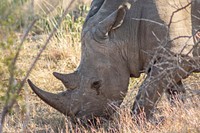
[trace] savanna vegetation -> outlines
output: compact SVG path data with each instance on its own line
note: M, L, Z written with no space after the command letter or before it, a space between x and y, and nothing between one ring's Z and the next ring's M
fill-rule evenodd
M79 132L121 132L125 133L138 132L154 132L173 133L177 132L182 133L196 133L200 132L200 74L195 73L183 82L187 89L186 100L184 104L177 102L175 106L171 106L164 95L158 106L157 112L155 114L156 119L163 118L162 121L153 124L142 119L139 120L139 123L132 119L130 107L131 107L141 81L143 80L145 75L143 75L138 79L131 79L130 82L129 92L126 97L122 105L112 117L112 118L108 120L97 118L95 125L89 124L86 126L80 123L78 124L73 124L70 119L63 115L46 104L37 97L29 87L26 82L27 77L31 79L39 86L46 89L48 91L56 93L65 90L65 87L53 77L52 72L56 71L65 73L72 72L78 66L80 59L80 40L82 25L89 9L88 1L81 4L81 1L75 2L71 9L70 8L60 24L59 23L61 16L64 12L64 8L58 3L54 8L47 12L43 10L34 8L38 6L33 0L1 0L0 3L0 107L1 123L3 123L3 132L13 133L16 132L60 132L70 132L74 133ZM6 111L6 116L4 120L2 120L3 116ZM40 56L37 54L44 48ZM34 62L38 55L38 60L35 64ZM36 0L35 2L42 2ZM53 35L51 38L48 36ZM43 46L47 43L46 47Z

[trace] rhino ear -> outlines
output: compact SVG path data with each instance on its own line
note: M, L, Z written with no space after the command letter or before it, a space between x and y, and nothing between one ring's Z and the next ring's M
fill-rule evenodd
M96 26L95 32L95 36L100 39L105 39L110 31L118 28L121 26L124 20L126 14L126 10L131 8L129 3L124 3L124 4L119 6L119 8L107 17Z

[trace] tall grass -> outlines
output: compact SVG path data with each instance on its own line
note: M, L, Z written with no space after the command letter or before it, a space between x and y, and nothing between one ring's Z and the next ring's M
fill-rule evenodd
M125 99L122 107L118 109L116 113L108 120L97 118L96 125L90 124L86 126L79 124L73 124L70 119L64 116L40 100L30 89L26 83L23 90L18 98L17 103L10 111L5 121L4 130L6 132L70 132L74 133L81 132L92 132L96 133L109 132L129 133L136 132L161 132L165 133L186 132L192 132L196 133L200 132L200 96L192 92L200 89L199 82L200 74L194 74L184 82L187 87L187 99L185 104L177 103L176 107L170 105L166 100L164 95L162 102L159 103L155 117L159 120L153 124L146 121L141 117L137 122L131 115L131 102L133 101L139 85L143 78L137 79L131 79L130 89ZM74 13L73 11L67 14L58 31L40 58L30 76L31 79L39 86L50 92L59 92L65 90L64 86L51 75L53 71L65 72L66 73L75 70L80 60L80 39L81 29L86 15L89 9L89 7L85 5L78 5ZM3 103L6 102L6 92L8 85L10 63L15 52L24 27L24 21L32 18L23 18L23 11L17 12L6 8L15 6L16 10L20 9L26 1L12 1L1 0L1 2L5 2L3 7L1 3L0 12L1 16L0 27L0 89L0 109L2 109ZM42 46L48 34L52 31L53 27L57 27L57 21L60 15L63 11L58 7L52 15L42 16L30 33L21 51L19 59L17 60L15 78L16 82L21 80L28 68L30 64L35 57Z

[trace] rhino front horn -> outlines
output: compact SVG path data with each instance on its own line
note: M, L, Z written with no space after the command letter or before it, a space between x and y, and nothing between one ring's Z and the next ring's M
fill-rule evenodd
M46 103L60 112L66 115L69 113L70 109L71 93L69 92L68 91L57 94L50 93L42 90L36 86L28 79L27 81L32 90L36 93L38 97L39 97Z
M63 74L55 72L53 72L53 74L57 79L61 80L63 84L64 84L66 88L73 89L77 88L80 80L80 76L79 76L78 72L76 72L68 74Z

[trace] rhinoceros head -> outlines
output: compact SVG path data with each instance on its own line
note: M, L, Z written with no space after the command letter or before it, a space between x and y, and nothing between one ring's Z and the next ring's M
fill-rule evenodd
M130 72L127 66L126 58L121 47L123 47L122 42L116 40L115 33L122 24L128 8L127 4L121 4L120 6L104 18L99 22L97 24L96 20L99 20L99 16L96 16L91 10L83 27L82 38L81 37L82 45L82 52L80 65L74 73L68 74L53 73L56 78L62 81L62 82L68 89L68 90L58 94L53 94L42 90L37 87L28 79L28 82L33 91L44 101L51 106L64 114L70 116L74 116L79 118L84 117L89 118L92 116L104 116L105 112L108 108L110 103L114 101L123 101L123 94L126 93L128 85ZM95 8L95 12L99 12L96 9L102 10L99 8ZM102 5L102 2L97 2L96 4ZM93 3L93 8L95 5L95 1ZM112 32L112 35L109 33Z

